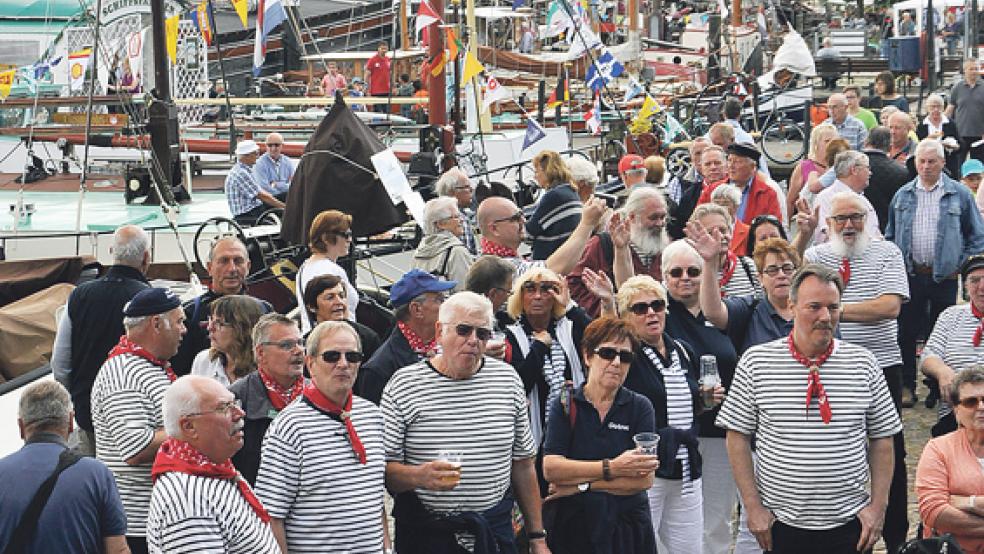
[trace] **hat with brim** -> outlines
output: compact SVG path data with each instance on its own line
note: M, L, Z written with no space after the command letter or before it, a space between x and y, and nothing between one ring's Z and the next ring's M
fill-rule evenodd
M964 162L961 167L961 177L966 177L971 175L984 173L984 163L977 159L971 158Z
M408 304L414 299L427 292L444 292L452 289L459 284L455 281L448 281L439 279L432 274L418 269L414 269L407 273L390 288L390 302L393 307L399 307Z
M732 143L727 150L730 153L753 160L757 163L760 158L760 152L754 145L747 143Z
M257 152L261 149L255 141L251 140L243 140L237 144L236 149L236 156L242 156Z
M123 315L126 317L140 317L161 314L180 307L181 303L179 298L169 289L161 288L149 288L141 291L134 296L123 308Z

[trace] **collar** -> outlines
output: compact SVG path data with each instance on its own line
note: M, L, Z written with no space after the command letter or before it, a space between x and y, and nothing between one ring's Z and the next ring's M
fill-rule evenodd
M40 443L47 443L58 444L64 447L68 447L66 440L62 436L52 432L45 431L41 431L33 434L25 441L25 445Z
M628 404L631 398L624 386L620 386L615 395L612 406L622 406ZM575 400L585 404L590 404L584 394L584 384L575 390L574 395Z
M145 275L139 270L130 266L122 265L112 265L107 270L103 277L105 278L110 276L122 278L127 278L140 281L145 283L149 283Z
M942 126L948 124L950 121L944 113L943 115L939 127L942 128ZM923 122L925 125L936 127L930 120L928 115L924 118Z
M252 170L252 166L244 163L244 162L237 160L237 166L243 166L241 167L246 169L244 170L250 171Z
M929 193L935 192L937 188L942 186L943 182L943 178L941 174L937 181L928 189L923 186L921 178L917 176L915 184L915 188L917 191L921 190L922 192Z

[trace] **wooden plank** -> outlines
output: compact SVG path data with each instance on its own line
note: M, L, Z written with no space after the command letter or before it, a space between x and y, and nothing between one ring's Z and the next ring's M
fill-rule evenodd
M91 124L96 125L118 128L122 128L128 125L129 119L127 114L91 114ZM63 113L59 112L53 114L52 119L55 124L81 125L85 125L88 114L84 113Z

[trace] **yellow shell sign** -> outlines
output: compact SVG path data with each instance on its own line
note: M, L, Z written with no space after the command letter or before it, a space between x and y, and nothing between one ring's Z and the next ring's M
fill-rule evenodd
M84 64L77 62L73 62L70 69L71 79L78 79L82 77L85 70Z

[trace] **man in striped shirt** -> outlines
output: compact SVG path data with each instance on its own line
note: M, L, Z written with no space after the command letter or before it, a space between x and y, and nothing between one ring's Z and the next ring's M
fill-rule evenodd
M230 457L243 446L244 413L238 400L218 382L208 377L190 375L177 380L164 395L163 406L164 424L169 438L160 446L152 470L154 482L147 524L147 538L150 553L169 553L217 552L252 554L281 554L270 525L270 517L242 476L233 466Z
M830 214L827 218L830 242L811 247L804 255L807 262L820 264L839 273L844 282L843 303L840 329L842 338L870 350L882 371L897 412L900 408L902 359L897 340L897 317L903 303L908 300L909 291L904 262L898 248L889 241L873 240L866 223L868 205L866 200L854 192L839 192L830 197ZM903 434L899 433L894 438L895 469L891 486L884 535L889 552L895 552L905 541L908 529L907 510L907 481Z
M835 270L809 263L794 276L790 292L795 327L788 337L754 346L741 357L729 394L715 424L728 430L727 449L732 470L748 515L748 526L762 548L775 554L852 554L872 548L881 533L893 470L892 437L903 428L874 356L864 348L833 338L841 309L842 280ZM756 435L756 463L751 462L751 436ZM870 494L865 488L871 471Z
M163 426L162 404L164 393L176 377L167 359L174 355L185 333L184 316L179 299L167 289L149 288L136 294L123 308L125 334L109 354L94 382L91 397L92 418L96 444L96 457L107 465L114 474L127 516L127 543L134 554L147 552L145 527L152 488L151 465L166 436Z
M389 489L396 497L396 550L402 554L448 554L460 552L461 546L508 554L516 552L512 527L512 491L523 512L533 554L548 553L541 518L541 501L533 463L536 451L530 428L525 392L517 373L502 361L483 356L492 331L492 306L485 297L466 291L455 294L442 305L436 330L443 352L432 359L403 368L394 375L384 390L381 406L385 423L386 481Z

